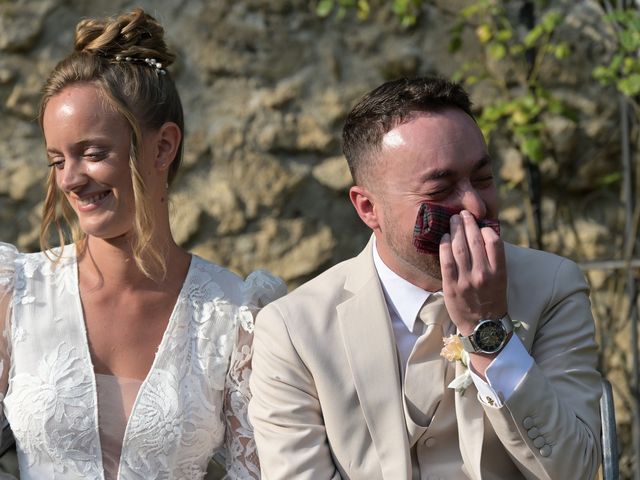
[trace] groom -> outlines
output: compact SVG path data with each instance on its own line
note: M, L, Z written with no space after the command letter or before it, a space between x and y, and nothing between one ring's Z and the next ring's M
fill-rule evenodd
M256 321L250 411L264 479L392 479L593 479L600 457L598 404L601 391L587 285L576 264L564 258L507 244L499 238L497 191L487 147L472 114L468 94L458 85L435 77L387 82L366 95L350 112L343 132L344 150L354 181L349 197L360 218L373 232L370 242L358 256L341 263L263 309ZM449 343L445 357L439 354L445 337Z

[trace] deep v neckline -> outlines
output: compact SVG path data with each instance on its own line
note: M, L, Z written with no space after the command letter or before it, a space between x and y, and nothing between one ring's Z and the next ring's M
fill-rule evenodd
M130 414L126 420L125 429L120 452L120 458L116 480L121 478L122 458L129 434L131 423L131 419L135 416L138 403L153 373L156 366L166 347L167 340L175 323L178 309L187 294L187 289L195 270L197 259L196 255L190 254L190 263L184 280L177 297L161 339L159 343L150 368L141 383L132 406ZM91 385L94 408L93 415L96 435L100 453L99 462L103 480L104 478L103 452L100 438L99 411L96 374L90 350L85 316L80 293L79 278L79 267L76 246L72 244L73 269L73 281L75 286L77 319L81 329L81 335L83 339L83 355L90 370Z

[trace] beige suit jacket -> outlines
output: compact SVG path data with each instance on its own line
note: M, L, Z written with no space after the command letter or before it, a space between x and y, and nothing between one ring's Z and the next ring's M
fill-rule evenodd
M396 348L388 312L372 258L372 241L359 256L341 263L263 309L256 320L251 386L253 397L249 407L264 479L367 479L410 480L412 470L403 410ZM519 471L522 478L534 479L585 480L595 476L600 456L599 400L601 393L600 375L596 369L597 353L587 284L575 263L548 253L506 245L508 272L508 302L510 315L524 325L516 332L536 362L502 408L493 408L479 402L474 385L462 396L454 395L459 442L449 448L459 448L464 462L463 472L472 479L504 479L504 471ZM545 457L532 441L541 435L552 450Z

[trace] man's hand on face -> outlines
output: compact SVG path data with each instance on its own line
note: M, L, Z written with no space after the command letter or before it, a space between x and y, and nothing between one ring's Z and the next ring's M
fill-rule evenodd
M480 319L501 318L507 311L507 299L506 294L507 280L504 244L496 232L489 227L479 228L474 217L468 211L462 210L459 215L453 215L450 220L450 232L442 237L439 252L445 303L451 319L462 335L470 335Z

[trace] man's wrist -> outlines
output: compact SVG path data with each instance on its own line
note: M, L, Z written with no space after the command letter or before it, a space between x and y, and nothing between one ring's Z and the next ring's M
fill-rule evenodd
M507 313L499 319L483 319L478 322L471 333L467 335L459 333L463 349L469 353L473 353L496 354L505 346L509 335L513 330L512 322Z

